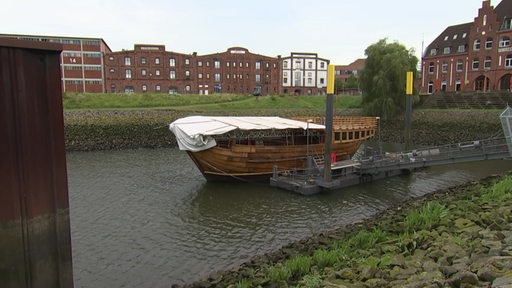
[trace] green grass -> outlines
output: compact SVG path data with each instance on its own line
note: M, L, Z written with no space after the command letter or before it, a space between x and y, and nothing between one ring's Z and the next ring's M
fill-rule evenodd
M64 109L68 110L81 109L163 109L186 110L239 110L262 109L302 109L325 110L326 96L298 96L286 95L256 96L229 94L193 95L171 94L128 94L106 93L65 93L63 100ZM334 98L335 104L335 108L340 109L357 108L361 107L361 96L336 95Z
M447 215L448 209L443 205L435 201L430 202L423 206L418 210L413 211L406 215L404 223L406 230L410 232L433 228L439 221Z
M496 201L500 202L510 198L512 197L512 176L508 176L501 181L497 183L496 183L486 191L486 193L481 197L485 199L483 200L490 201Z

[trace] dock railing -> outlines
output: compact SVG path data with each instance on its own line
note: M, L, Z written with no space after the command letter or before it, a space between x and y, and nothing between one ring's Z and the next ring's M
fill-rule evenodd
M454 163L493 159L501 159L509 157L509 152L506 138L492 138L494 139L479 140L418 149L407 151L392 153L387 153L370 157L360 160L360 173L369 173L388 170L399 169L409 169Z

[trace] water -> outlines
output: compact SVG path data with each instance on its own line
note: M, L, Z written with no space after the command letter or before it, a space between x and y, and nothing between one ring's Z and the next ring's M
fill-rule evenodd
M154 149L99 152L75 152L67 154L71 218L74 280L76 287L168 287L172 284L190 283L214 271L226 269L242 263L251 257L277 249L292 241L302 239L316 233L333 229L371 216L397 203L443 188L509 170L512 166L510 161L490 161L433 167L406 175L308 197L301 196L263 184L207 183L185 153L175 149Z

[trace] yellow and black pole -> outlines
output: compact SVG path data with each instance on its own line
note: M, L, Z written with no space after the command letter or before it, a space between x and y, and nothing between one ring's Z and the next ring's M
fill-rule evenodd
M405 123L405 136L406 150L412 149L411 148L411 135L412 117L413 95L413 72L408 71L406 77L406 100Z
M334 103L333 105L335 74L335 65L328 65L327 90L326 110L325 121L325 132L324 155L324 180L327 182L331 181L332 177L331 168L331 162L332 140L333 121Z

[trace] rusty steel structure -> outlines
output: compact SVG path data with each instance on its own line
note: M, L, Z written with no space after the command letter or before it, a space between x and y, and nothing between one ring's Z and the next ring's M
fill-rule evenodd
M64 137L61 80L59 57L62 49L59 44L9 39L0 39L0 207L0 287L73 287L71 245L66 161Z

